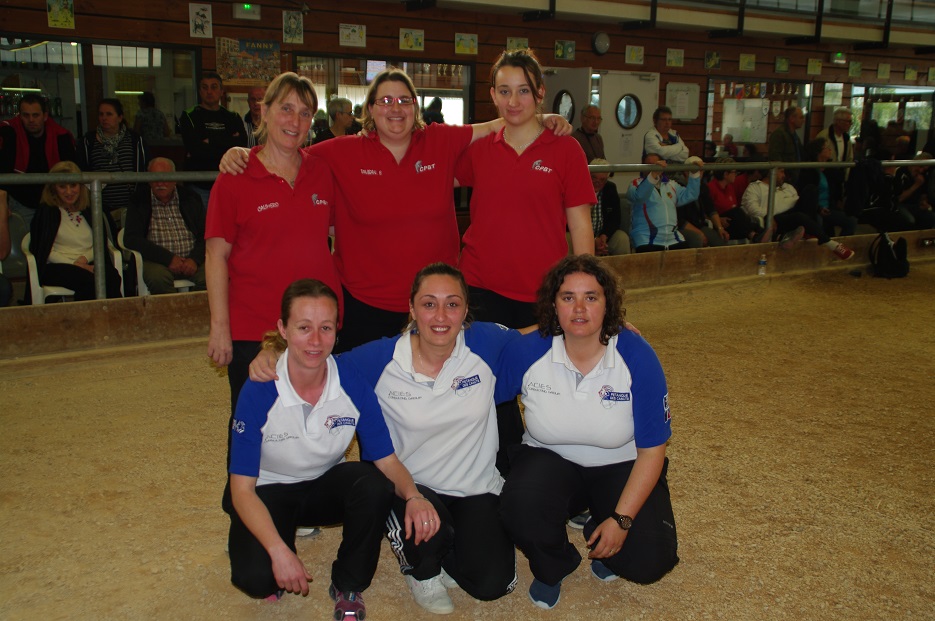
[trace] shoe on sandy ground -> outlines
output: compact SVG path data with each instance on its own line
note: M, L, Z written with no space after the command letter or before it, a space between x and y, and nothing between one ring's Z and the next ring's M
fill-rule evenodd
M333 618L337 621L350 621L354 620L359 621L364 621L366 617L366 608L361 593L352 591L344 592L337 590L333 583L329 586L329 595L335 603Z
M405 575L406 581L417 604L424 609L435 614L451 614L454 610L454 606L439 575L420 581L410 575Z
M306 537L315 537L321 533L321 529L316 527L310 527L306 528L296 528L296 536L305 538Z
M574 516L568 520L567 525L575 529L582 530L587 522L591 516L590 511L585 511L575 516Z
M618 579L620 577L611 570L600 560L596 559L591 562L591 573L598 579L605 582L610 582Z
M551 609L555 607L560 599L561 582L553 586L549 586L535 578L529 588L528 594L530 599L534 605L544 609Z

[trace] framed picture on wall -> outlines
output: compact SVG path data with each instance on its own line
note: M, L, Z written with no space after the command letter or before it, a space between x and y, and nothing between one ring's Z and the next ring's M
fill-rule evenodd
M419 29L399 28L399 49L409 51L424 51L424 30Z
M644 62L644 46L636 46L626 45L626 57L625 62L628 64L635 64L642 65Z
M775 57L774 69L775 73L788 73L790 69L790 58L782 56Z
M891 70L891 65L887 63L879 63L877 69L877 79L889 79Z
M366 26L359 24L342 24L339 24L339 45L351 47L366 47Z
M478 35L473 33L455 33L455 53L460 54L477 55L478 51Z
M756 54L745 54L741 53L739 57L739 70L741 71L750 72L755 71L756 65Z
M928 70L928 83L931 84L935 84L935 67L930 67Z
M575 60L575 55L576 49L574 41L564 40L555 40L554 51L554 58L557 60L565 60L570 61Z
M821 75L822 71L822 63L821 59L809 58L807 64L807 75Z
M528 38L522 37L507 37L506 48L507 50L511 50L524 49L529 47L529 43Z
M712 70L716 70L720 69L721 64L721 60L720 53L716 51L705 51L705 69Z
M860 78L862 71L862 62L858 61L850 61L848 67L848 76L854 78Z
M916 81L918 76L918 70L917 66L913 65L907 65L905 68L904 76L907 81Z
M666 52L666 67L684 67L684 50L680 49L668 48Z

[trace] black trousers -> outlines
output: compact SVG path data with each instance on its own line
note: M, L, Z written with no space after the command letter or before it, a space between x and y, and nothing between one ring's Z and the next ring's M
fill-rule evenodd
M469 286L469 293L471 313L475 320L479 321L499 323L507 327L515 329L523 328L537 323L534 303L518 301L485 289ZM508 455L509 447L521 444L524 428L518 402L514 400L496 405L497 415L499 446L496 461L497 468L505 478L508 474L510 466Z
M515 560L515 549L500 520L499 497L493 494L459 497L439 494L424 486L418 485L419 492L432 502L441 520L440 531L429 540L415 546L413 537L405 539L405 501L397 497L387 520L387 536L400 564L401 571L421 581L437 576L443 567L465 592L477 599L487 601L497 599L511 592L516 585Z
M344 462L335 466L317 479L291 484L274 484L258 486L255 491L268 510L281 538L295 552L295 530L298 525L327 525L343 524L343 537L332 566L331 580L339 591L363 591L370 586L378 562L385 518L395 492L392 484L373 464L361 462ZM269 555L261 544L243 523L235 510L230 514L229 547L232 583L252 597L265 598L278 590Z
M340 353L354 348L365 343L385 337L391 337L401 333L409 321L409 312L400 312L390 311L371 306L355 298L347 289L343 289L344 307L344 317L338 340L334 348L334 353Z
M565 520L586 508L590 509L592 516L584 530L585 542L599 524L612 515L635 462L626 462L596 467L583 467L567 460L550 450L524 445L514 450L511 461L512 469L501 495L501 513L507 531L529 560L531 570L535 578L549 585L557 584L576 569L582 560L579 551L568 540ZM676 529L666 477L667 459L658 482L637 515L618 554L601 560L614 573L633 582L645 584L657 581L678 563Z
M65 287L74 291L74 301L96 300L95 293L94 274L82 268L71 264L55 263L47 263L42 272L41 284L47 286L58 286ZM118 298L122 297L120 290L121 278L119 273L109 260L95 265L95 269L105 269L105 278L106 294L108 298Z
M229 470L231 455L231 433L237 402L241 389L249 377L249 365L259 352L261 343L257 341L232 341L232 359L227 368L230 391L230 415L225 429L226 443L227 447L225 473ZM233 514L233 506L231 500L229 478L225 477L225 486L222 496L222 509L229 514Z

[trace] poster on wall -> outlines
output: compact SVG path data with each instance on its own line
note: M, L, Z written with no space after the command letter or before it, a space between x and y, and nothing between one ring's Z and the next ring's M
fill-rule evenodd
M807 64L807 75L821 75L822 69L822 63L821 59L809 58Z
M399 49L407 51L424 51L424 30L419 29L399 28Z
M928 69L928 83L931 84L935 84L935 67L932 67Z
M627 45L626 48L625 62L628 64L635 64L640 65L644 64L644 46L639 46Z
M190 37L195 38L213 38L212 19L212 9L211 5L189 3L189 12Z
M848 76L852 78L860 78L862 71L862 62L858 61L850 61L848 67Z
M529 43L528 38L522 37L507 37L506 49L509 50L525 49L529 47Z
M575 60L575 54L576 50L574 41L560 40L555 40L554 49L554 58L557 60Z
M217 71L226 85L246 86L259 84L264 85L268 83L280 73L280 44L276 41L248 40L240 40L218 37L216 41L216 63Z
M684 50L682 49L668 48L666 52L666 67L684 67Z
M890 78L891 68L890 64L886 63L879 63L877 69L877 79L886 79Z
M756 65L756 54L743 54L743 53L739 55L739 71L750 72L755 71Z
M790 69L790 58L782 56L775 57L774 69L775 73L788 73Z
M917 66L913 65L906 65L904 73L905 80L910 81L916 81L918 76L918 70Z
M74 30L75 26L74 17L74 9L73 0L48 0L47 5L47 22L49 27Z
M705 68L709 70L716 70L720 69L721 61L719 52L715 51L705 51Z
M339 45L347 47L366 47L366 26L359 24L345 24L343 23L339 25Z
M283 11L283 43L298 44L304 43L304 18L301 11Z
M470 33L455 33L455 54L462 54L477 55L478 51L478 35Z

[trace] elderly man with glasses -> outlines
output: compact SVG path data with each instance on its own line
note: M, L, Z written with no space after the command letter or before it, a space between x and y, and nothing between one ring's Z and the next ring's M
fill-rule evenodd
M602 119L600 108L593 105L589 105L582 110L581 117L581 126L572 133L572 137L578 141L585 153L587 162L590 162L596 158L605 159L604 143L602 138L599 133L599 130Z

